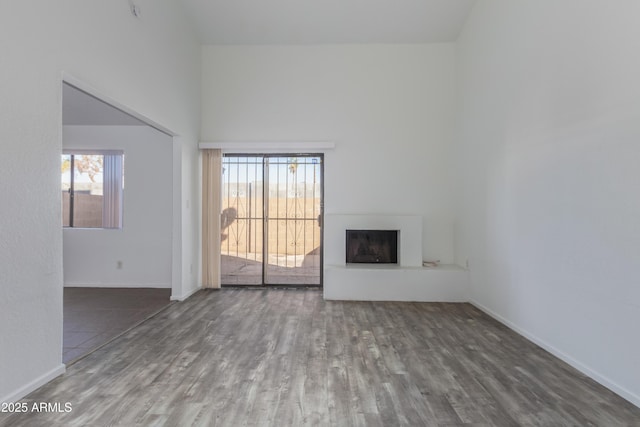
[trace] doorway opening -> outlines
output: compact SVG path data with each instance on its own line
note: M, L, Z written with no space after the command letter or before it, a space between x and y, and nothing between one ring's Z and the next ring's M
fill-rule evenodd
M226 154L223 158L221 241L221 286L322 286L323 163L323 154Z
M173 267L177 253L172 232L179 220L175 208L180 206L180 194L174 192L176 176L173 169L181 160L175 156L176 138L169 131L105 97L97 94L85 84L67 76L62 81L62 117L61 186L63 249L63 364L71 364L153 315L170 304L175 282ZM153 168L148 167L150 152L153 158ZM124 171L125 156L127 161L126 175Z

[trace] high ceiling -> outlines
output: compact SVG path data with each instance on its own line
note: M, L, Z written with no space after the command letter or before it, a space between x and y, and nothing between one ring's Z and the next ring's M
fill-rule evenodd
M193 21L203 44L318 44L351 43L421 43L446 42L456 40L475 0L238 0L182 0L189 15Z
M182 0L188 14L194 22L202 44L310 44L385 43L424 43L456 41L475 0L238 0ZM137 119L65 83L63 100L63 120L65 125L146 125Z

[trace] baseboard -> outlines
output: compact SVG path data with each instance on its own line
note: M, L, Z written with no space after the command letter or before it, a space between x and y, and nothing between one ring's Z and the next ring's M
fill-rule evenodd
M177 301L181 302L192 296L194 294L201 290L203 288L195 288L179 296L174 295L172 294L170 298L171 301Z
M615 393L639 408L640 406L640 396L630 391L592 369L533 334L521 328L512 322L479 303L472 300L470 303L485 313L514 331L542 348L592 379Z
M171 288L171 283L92 283L82 282L80 283L65 283L64 287L98 288L150 288L157 289L162 288L167 289Z
M66 288L144 288L163 289L167 289L171 288L171 283L91 283L84 282L80 283L65 283L64 286Z
M0 402L5 403L16 402L47 383L66 372L66 366L63 364L60 365L23 386L17 390L2 398Z

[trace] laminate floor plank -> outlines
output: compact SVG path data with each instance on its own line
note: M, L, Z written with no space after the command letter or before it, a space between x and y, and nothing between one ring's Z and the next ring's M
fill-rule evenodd
M65 374L27 396L24 403L50 402L71 403L72 412L31 412L23 414L0 414L0 426L208 426L431 426L435 427L472 426L640 426L639 409L468 304L324 301L319 290L227 289L199 292L183 303L175 304L69 367Z

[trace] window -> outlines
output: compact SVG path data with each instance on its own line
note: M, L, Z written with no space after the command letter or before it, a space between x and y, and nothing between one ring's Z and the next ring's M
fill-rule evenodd
M63 227L92 228L122 228L122 207L124 180L123 175L124 154L120 151L101 151L74 151L64 152L61 157L61 173L63 216Z

